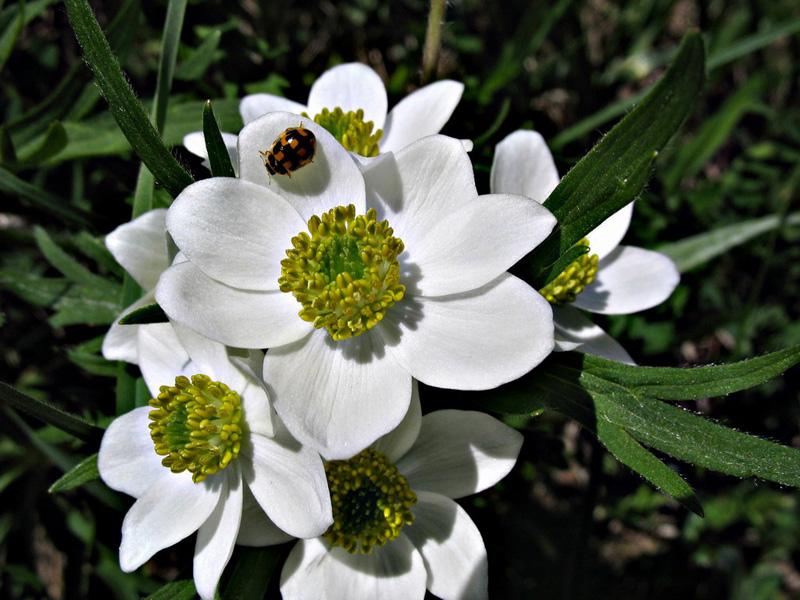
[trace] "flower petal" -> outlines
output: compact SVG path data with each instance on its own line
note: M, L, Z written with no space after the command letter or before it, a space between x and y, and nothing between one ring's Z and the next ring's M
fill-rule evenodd
M265 168L260 152L270 149L272 143L285 129L299 125L297 116L286 112L277 112L267 114L246 126L239 134L240 176L245 180L258 184L284 197L300 214L304 222L302 228L294 231L292 235L306 230L305 223L314 213L318 215L338 205L354 204L359 214L365 211L365 198L363 177L356 163L340 143L327 131L309 119L303 120L303 127L311 131L316 136L316 151L312 163L287 175L270 176Z
M333 522L332 511L326 476L321 458L312 449L297 442L286 434L272 439L251 433L249 446L242 448L246 458L242 462L244 477L254 496L268 516L279 528L295 537L306 538L321 535Z
M147 212L130 222L119 226L105 237L105 244L114 257L144 290L154 289L160 275L169 266L165 220L167 211L163 209L156 209Z
M479 530L464 510L451 499L435 493L417 491L418 503L412 508L416 520L404 532L422 555L428 575L427 586L431 593L442 598L465 600L488 599L488 564L485 546Z
M416 251L436 242L429 239L429 233L440 223L445 222L469 203L476 202L478 196L470 160L459 140L440 135L434 135L418 140L397 153L389 153L363 166L369 207L376 207L381 219L387 219L394 230L396 236L403 240L407 249Z
M138 337L140 370L150 392L154 396L158 395L160 386L173 386L177 376L182 375L189 377L195 374L203 372L201 367L193 363L177 336L170 323L158 323L139 327Z
M280 544L295 538L276 526L273 521L269 518L253 496L249 486L244 486L244 497L241 521L236 544L247 546L260 547Z
M102 348L102 355L108 361L119 360L138 365L138 330L141 325L122 325L118 322L128 314L142 307L155 302L153 291L151 290L121 312L114 320L104 338Z
M164 311L174 320L226 345L243 348L262 348L289 343L308 335L313 327L298 317L300 306L291 294L275 291L250 291L230 287L211 279L190 262L172 265L163 275L156 290L156 299Z
M421 556L405 535L401 534L398 538L384 546L375 548L371 554L350 554L341 548L331 548L320 539L302 540L295 545L284 564L281 575L281 593L284 600L373 600L423 600L425 594L426 570Z
M308 112L312 118L324 108L333 109L340 106L344 112L363 109L365 121L373 121L375 129L383 128L387 113L388 103L385 87L381 79L374 70L361 63L345 63L332 68L323 73L313 84L310 91L308 103Z
M493 280L527 254L549 235L556 223L555 217L543 206L523 196L503 194L492 194L478 197L435 225L422 236L416 233L413 245L407 245L406 263L414 265L420 270L413 283L415 293L426 296L440 296L473 290Z
M203 132L193 132L184 136L183 140L183 144L189 152L204 159L203 165L210 170L210 164L208 160L208 154ZM228 152L230 160L235 172L238 172L238 153L237 146L238 136L235 134L221 132L222 138Z
M568 351L573 350L598 356L619 362L630 364L636 364L624 348L614 339L575 308L568 306L553 306L556 351Z
M384 133L380 145L382 152L399 150L422 137L439 133L450 118L461 98L464 88L464 83L448 80L443 80L423 87L405 97L389 112L384 127Z
M440 410L424 415L419 436L415 444L397 463L398 468L407 478L412 489L438 493L453 499L476 493L494 485L508 474L515 464L523 441L522 435L486 413L474 411Z
M395 463L411 448L418 437L422 418L417 380L412 379L412 391L411 402L406 415L401 423L393 430L376 441L373 447L387 457L391 463Z
M160 478L172 475L170 471L161 464L161 458L156 454L149 431L149 417L150 407L145 406L133 410L115 419L106 430L103 436L98 456L98 470L103 481L111 488L137 498L143 496Z
M518 130L505 137L496 147L490 177L490 188L493 193L502 193L521 194L543 203L559 183L560 178L552 156L542 136L536 131Z
M296 343L271 349L267 353L264 364L264 377L271 389L274 408L291 433L300 441L316 449L327 459L342 459L351 457L397 426L406 414L411 396L411 378L384 349L380 337L370 333L345 341L333 342L325 330L320 330Z
M660 253L631 246L618 246L613 252L600 261L596 280L581 292L573 303L576 307L592 312L604 314L630 314L650 308L659 304L669 297L679 282L680 276L672 260Z
M235 462L224 471L228 480L227 492L222 495L216 507L209 517L199 528L196 541L193 568L194 583L198 594L202 600L213 600L220 577L232 554L240 526L242 507L243 484L239 467Z
M235 178L212 177L195 183L184 189L171 206L166 219L168 229L175 242L188 259L209 276L227 285L250 290L277 290L281 269L280 263L291 244L291 238L307 226L291 206L279 195L268 188Z
M589 242L591 253L596 254L602 259L613 251L620 243L628 229L631 221L634 203L631 202L608 218L586 236Z
M453 389L473 390L490 389L518 378L540 363L553 349L552 311L548 302L520 279L505 273L493 281L472 292L436 298L408 297L390 310L378 328L386 341L388 350L412 376L429 385Z
M241 101L239 108L244 124L246 125L268 113L275 112L288 112L296 115L300 115L307 110L306 106L297 102L282 97L264 93L259 93L245 96Z
M227 494L227 477L215 475L198 484L194 483L189 472L185 471L161 479L137 500L125 516L122 527L122 539L120 547L120 565L123 571L131 572L143 564L158 551L173 545L190 535L200 527L212 513L220 499Z

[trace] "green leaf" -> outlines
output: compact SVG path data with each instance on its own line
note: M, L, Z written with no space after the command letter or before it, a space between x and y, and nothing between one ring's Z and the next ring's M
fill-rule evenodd
M604 220L636 197L644 186L649 176L651 164L658 152L669 140L691 111L704 80L704 48L699 34L687 34L673 64L640 104L625 117L568 172L548 198L544 204L556 217L559 223L551 236L526 259L533 269L550 264Z
M0 270L0 286L13 292L25 301L37 306L50 307L69 289L70 285L66 280L59 278L46 278L33 272L8 268Z
M0 126L0 163L12 164L17 162L17 156L15 146L6 126Z
M597 420L597 436L603 445L622 463L641 475L662 492L676 499L694 513L703 516L703 509L692 488L676 473L652 453L646 449L622 428L616 425L603 420Z
M229 568L231 573L221 594L222 600L263 600L270 580L284 553L284 546L274 546L262 548L236 546Z
M0 400L7 405L42 421L85 441L98 443L102 436L103 430L79 417L69 413L46 401L36 399L21 392L4 382L0 382Z
M176 160L161 140L157 131L149 121L142 105L136 98L108 44L87 1L83 0L65 0L68 16L76 36L84 52L84 57L109 105L111 112L128 141L156 178L174 197L193 181L191 177Z
M68 142L67 134L62 124L56 121L51 123L45 133L43 138L40 138L36 145L25 147L25 152L19 154L18 159L19 167L41 164L64 149Z
M779 215L771 215L718 228L674 242L660 246L657 250L667 255L675 262L678 269L682 274L697 267L737 246L741 245L756 237L779 227L784 224L794 226L800 225L800 212L795 212L787 216L784 222Z
M175 69L175 78L186 81L193 81L201 78L213 61L222 36L222 31L217 29L210 32L199 46L191 51L187 58Z
M152 115L152 119L156 129L159 133L163 132L177 55L186 7L188 0L169 0L162 35L162 49L159 59L159 66Z
M147 596L144 600L193 600L196 596L196 590L193 580L179 580L167 584L152 594Z
M85 211L69 205L67 202L17 177L9 171L0 166L0 192L17 197L24 202L71 223L86 226L90 224Z
M97 286L103 288L113 288L113 284L92 273L68 254L56 244L45 230L38 226L34 226L34 236L38 247L50 264L72 282L89 286Z
M117 275L121 276L124 271L111 254L106 247L102 239L94 236L85 231L80 231L77 235L73 236L72 241L80 252L108 271Z
M115 363L106 360L100 353L102 346L104 336L99 336L71 348L67 349L67 356L70 361L90 373L98 376L115 377L117 373L117 368Z
M55 304L56 314L48 319L49 323L55 327L80 324L91 325L107 325L113 323L120 311L119 299L120 293L118 285L105 282L104 286L88 285L73 285L58 300Z
M119 320L119 324L124 325L136 325L156 323L163 323L168 322L168 318L161 307L156 302L142 307L131 312Z
M231 163L230 156L224 142L212 108L212 104L210 100L205 103L203 114L203 130L205 142L210 164L212 175L218 177L235 177L235 173Z
M773 28L744 37L722 50L714 53L708 58L708 69L713 70L761 49L784 37L800 32L800 19L795 19L785 23L779 23Z
M556 262L542 270L540 276L531 283L535 288L540 289L548 284L567 268L573 262L589 251L589 245L579 244L568 248L565 253L558 258Z
M53 483L48 490L51 493L62 492L76 488L88 482L98 479L99 475L97 460L99 456L95 453L83 460Z
M25 25L26 21L26 6L24 0L20 0L17 5L17 16L14 20L0 35L0 71L1 71L12 52L17 40Z

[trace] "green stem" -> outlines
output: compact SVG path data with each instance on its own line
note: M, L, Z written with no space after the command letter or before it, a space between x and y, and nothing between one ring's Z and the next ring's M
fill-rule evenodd
M446 0L431 0L427 24L426 36L423 54L423 68L422 79L423 83L427 83L434 77L436 73L441 45L441 33L446 5Z

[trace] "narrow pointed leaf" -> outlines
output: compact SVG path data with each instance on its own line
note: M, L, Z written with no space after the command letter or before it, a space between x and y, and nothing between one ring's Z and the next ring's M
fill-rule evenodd
M138 325L156 323L163 323L168 322L168 318L161 307L156 302L142 307L128 314L118 321L120 325Z
M146 597L144 600L192 600L196 598L196 590L193 580L181 580L169 583L164 586L152 594Z
M230 574L221 594L222 600L262 600L265 594L271 578L285 552L285 546L274 546L262 548L236 546L234 553L229 566ZM253 577L254 573L258 573L258 577Z
M108 287L110 284L100 277L92 273L85 267L79 263L56 244L47 232L42 228L37 225L34 229L34 235L37 245L42 253L51 265L71 281L91 286Z
M84 57L109 105L111 112L128 141L156 178L174 197L193 181L191 177L176 160L161 140L157 131L149 121L142 105L135 96L108 44L87 1L83 0L65 0L68 16L76 36L84 52Z
M70 205L66 201L51 194L21 179L4 168L0 167L0 192L17 197L24 202L71 223L86 226L90 225L85 212Z
M223 32L219 30L215 30L210 32L199 46L191 51L191 52L182 63L178 65L175 71L175 77L180 80L193 81L199 79L205 72L214 60L217 49Z
M51 485L48 489L49 493L54 493L67 491L99 478L99 473L97 461L99 456L95 453L83 460L68 471Z
M212 175L218 177L235 177L235 173L231 163L230 156L224 142L212 108L212 104L210 100L205 103L203 114L203 132L209 159Z

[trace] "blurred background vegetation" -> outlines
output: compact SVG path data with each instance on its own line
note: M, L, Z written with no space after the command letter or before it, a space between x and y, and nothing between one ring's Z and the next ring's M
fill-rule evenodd
M603 0L541 2L456 0L448 5L437 77L464 81L465 96L443 133L475 140L474 161L479 189L486 193L494 145L515 128L536 128L550 142L562 174L579 159L661 73L684 33L696 27L705 34L709 68L707 84L692 117L658 159L653 179L638 203L626 243L653 248L716 228L774 214L777 226L712 260L689 268L669 302L642 314L602 319L601 325L618 338L641 364L687 365L729 361L800 343L800 229L786 218L797 206L800 172L800 7L795 0L642 0L622 3ZM103 333L121 308L121 270L102 246L102 236L128 219L139 166L84 67L62 5L51 0L29 0L25 5L0 1L0 372L1 379L38 398L49 399L104 425L114 416L116 367L98 356ZM483 533L489 551L491 598L757 598L800 598L800 496L795 490L722 476L671 462L695 487L707 513L702 520L655 491L612 458L573 423L550 413L512 422L527 433L518 468L496 488L462 502ZM184 133L201 129L202 101L211 98L223 131L239 131L238 99L247 93L270 92L303 101L315 76L336 63L355 60L370 64L386 82L391 106L418 85L428 6L424 0L273 3L192 1L187 9L165 133L177 156L199 178L208 174L179 144ZM122 516L132 501L93 482L71 491L48 493L49 486L68 468L97 449L3 407L0 423L0 596L11 598L137 598L155 592L167 581L190 578L193 538L159 554L135 574L121 574L116 557ZM746 393L685 405L727 425L800 447L799 372L795 371ZM166 3L124 0L91 3L135 89L145 101L153 96ZM239 550L239 566L256 565L264 572L272 559ZM425 411L449 403L432 388L422 389ZM167 205L169 196L156 190L156 204Z

